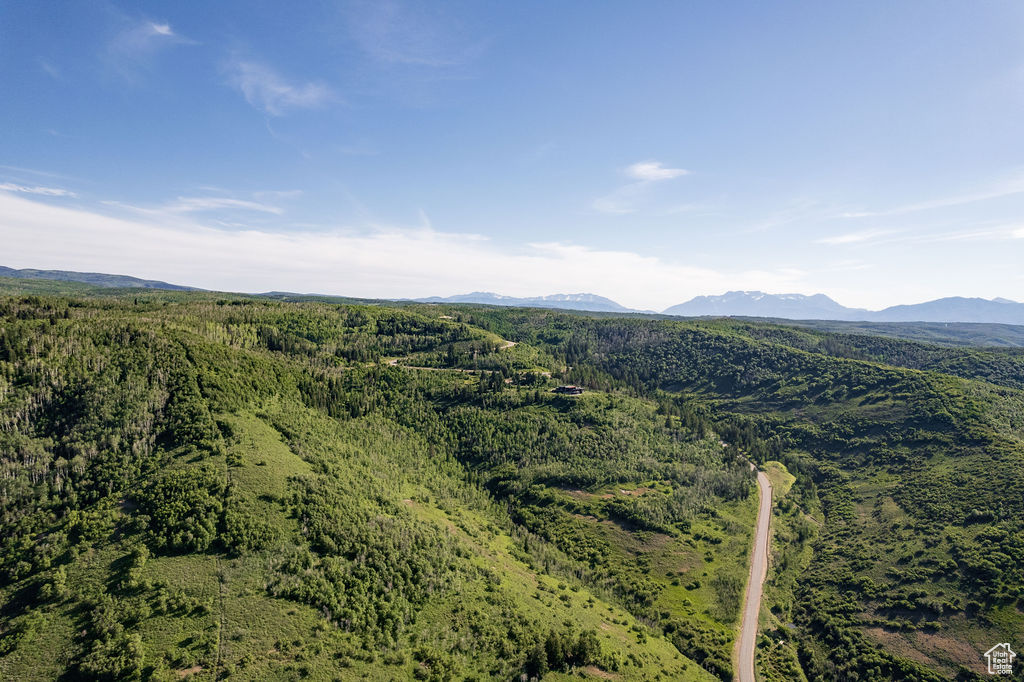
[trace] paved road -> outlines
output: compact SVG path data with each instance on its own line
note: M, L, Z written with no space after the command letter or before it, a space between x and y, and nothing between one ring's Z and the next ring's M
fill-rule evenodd
M762 595L762 585L767 573L768 553L769 525L771 513L772 489L769 479L763 472L757 471L757 480L760 500L757 517L754 547L752 552L740 634L736 647L737 653L738 669L736 679L740 682L755 682L754 663L759 613Z

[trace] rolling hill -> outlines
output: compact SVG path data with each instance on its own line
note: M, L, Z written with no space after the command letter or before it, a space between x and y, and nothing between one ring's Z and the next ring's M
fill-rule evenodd
M117 288L136 288L157 289L173 291L193 291L198 290L192 287L177 285L155 280L148 280L122 275L114 275L102 273L81 272L58 270L17 269L0 266L0 277L4 277L20 279L40 279L70 282L78 282L102 287Z
M0 541L0 679L299 679L518 679L520 675L566 680L573 672L624 679L710 679L727 675L753 506L746 467L705 431L663 421L656 401L595 391L571 400L551 393L550 359L533 349L512 347L480 327L392 307L291 303L202 293L132 292L120 298L12 297L0 299L0 391L3 537ZM672 631L648 625L662 611L674 620ZM447 372L404 369L405 365L451 367ZM695 569L686 588L675 572Z
M172 291L137 291L85 297L78 288L18 294L9 283L0 302L0 511L6 531L0 542L0 676L4 679L463 679L731 679L733 647L757 498L747 460L758 462L775 480L774 545L758 646L758 672L765 680L981 679L980 651L1024 632L1024 430L1024 359L1018 354L734 320L660 320L462 304L359 305ZM566 398L550 391L561 381L584 385L584 395Z
M474 292L469 294L446 297L432 297L416 299L417 302L440 303L470 303L506 306L568 309L595 312L642 312L627 308L607 298L588 293L572 294L558 294L534 297L513 297L487 292Z

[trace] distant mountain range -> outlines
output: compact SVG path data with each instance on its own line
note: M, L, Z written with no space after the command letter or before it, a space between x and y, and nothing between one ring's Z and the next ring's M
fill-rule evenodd
M588 293L572 294L557 294L545 296L520 298L507 296L489 292L474 292L472 293L447 297L434 297L414 299L419 302L434 303L468 303L523 307L533 307L567 309L596 312L651 312L633 310L604 297Z
M731 291L722 295L697 297L662 311L666 315L694 317L703 316L776 318L790 320L822 320L872 322L995 323L1024 325L1024 304L1000 298L993 299L950 297L919 304L894 306L878 311L843 306L824 294L770 294L758 291ZM599 312L644 313L652 312L627 308L607 298L591 294L560 294L536 297L518 298L487 292L474 292L462 295L415 299L419 302L440 303L469 303L525 307L540 307Z
M768 294L757 291L732 291L718 296L698 296L686 302L666 309L663 314L683 316L729 316L770 317L790 319L864 320L868 310L846 308L823 294L808 296L800 294Z
M809 296L798 294L768 294L757 291L734 291L718 296L698 296L687 302L665 310L664 314L686 316L735 316L791 319L884 322L930 322L947 323L958 322L995 323L1024 325L1024 304L1000 298L993 299L950 297L913 305L897 305L878 311L845 307L823 294Z
M153 280L146 280L122 275L54 270L16 269L0 266L0 277L5 277L21 279L42 279L80 282L102 287L117 288L142 288L181 291L196 291L200 289Z
M871 320L880 321L902 321L906 320L932 322L986 322L1024 325L1024 304L1002 298L996 298L991 300L979 298L949 297L914 305L901 305L893 306L872 314Z
M782 320L819 320L863 322L994 323L1024 326L1024 304L1003 298L992 299L949 297L918 304L893 306L877 311L845 307L823 294L770 294L758 291L731 291L718 296L698 296L686 302L666 309L662 314L677 316L713 316L774 318ZM653 311L628 308L608 298L589 293L561 294L532 297L511 297L489 292L475 292L461 295L413 299L425 303L464 303L522 307L533 307L614 313L649 313ZM115 288L142 288L178 291L202 291L197 288L121 275L55 270L17 269L0 266L0 277L81 282L97 286ZM276 297L299 295L270 292L261 296Z

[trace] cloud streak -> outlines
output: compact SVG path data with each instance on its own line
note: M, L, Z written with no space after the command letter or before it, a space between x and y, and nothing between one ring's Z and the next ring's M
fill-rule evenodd
M927 244L962 241L1000 241L1009 239L1024 238L1024 227L1012 226L978 228L966 230L937 232L931 231L909 233L905 230L868 230L860 232L849 233L818 239L815 243L833 246L869 246L873 247L885 244Z
M326 85L320 82L308 82L302 83L290 82L273 69L265 65L253 61L233 60L226 67L230 84L240 90L249 104L273 116L281 116L293 110L319 108L336 99L335 93Z
M626 174L635 179L648 182L667 180L690 174L690 171L683 169L665 167L661 162L650 160L634 163L626 168Z
M623 171L625 175L635 181L628 184L621 186L609 194L594 200L591 205L593 209L603 213L618 214L626 214L636 212L641 201L647 193L651 185L684 176L689 175L690 171L684 169L667 167L661 162L654 160L646 160L629 165Z
M475 58L482 50L482 44L467 41L454 17L447 16L442 3L426 3L415 5L394 0L372 0L368 2L358 2L348 7L348 20L353 38L370 57L383 64L413 67L442 68L459 66Z
M907 204L882 210L851 212L842 213L839 217L852 219L895 216L957 206L1003 198L1024 193L1024 175L1018 175L1007 180L1000 181L987 188L971 193Z
M114 37L107 46L107 57L113 67L123 76L132 80L154 55L164 49L174 45L193 45L195 41L176 33L169 23L145 20L133 23Z
M816 243L831 245L842 245L862 243L875 240L880 237L886 236L892 234L893 230L868 230L864 231L843 234L817 239Z
M440 232L427 227L362 230L343 229L281 232L248 228L221 230L177 216L177 222L155 214L136 219L117 218L91 211L53 206L8 193L0 193L0 224L9 265L30 267L46 262L51 267L142 275L212 289L240 291L287 290L388 298L446 295L487 288L516 296L577 290L607 295L629 306L661 309L707 291L733 289L800 290L802 272L778 270L724 272L672 262L627 251L604 250L560 242L537 242L509 249L480 236Z
M65 189L40 186L29 186L12 183L0 183L0 190L28 194L56 197L77 197L75 193Z
M39 59L38 62L40 68L50 77L55 80L60 80L61 76L60 70L48 61L43 59Z
M237 209L281 215L284 211L280 207L258 202L220 197L180 197L163 209L175 213L183 213L213 211L228 209Z

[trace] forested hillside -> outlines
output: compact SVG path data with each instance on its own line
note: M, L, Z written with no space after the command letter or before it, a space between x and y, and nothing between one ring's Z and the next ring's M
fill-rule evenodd
M805 320L801 321L779 320L763 320L778 324L848 334L854 334L900 338L947 346L959 346L1020 347L1024 346L1024 326L994 323L884 322L850 322L823 320Z
M774 547L757 662L765 680L973 679L989 645L1024 635L1024 375L1017 355L735 322L599 319L550 311L426 305L385 306L281 301L205 293L33 289L29 296L7 283L0 312L0 679L569 679L729 680L756 505L750 458L762 464L775 481ZM563 381L585 385L583 396L559 396L550 390Z
M481 679L558 678L571 672L624 679L709 679L727 676L754 508L747 466L699 420L680 421L673 403L594 391L576 399L554 396L543 355L454 320L385 308L220 299L202 293L137 296L120 298L9 297L0 302L0 431L3 458L0 494L5 532L0 542L0 676L4 679L300 679ZM456 366L486 363L492 370L405 369L441 358Z
M773 605L761 618L770 622L760 649L762 671L769 677L782 660L783 670L773 679L790 679L789 654L796 654L803 674L812 679L965 679L982 672L985 642L1024 636L1024 394L1019 389L1024 375L1019 354L978 349L943 348L885 338L839 335L728 321L672 323L631 320L585 321L535 312L488 313L478 323L539 347L571 367L570 377L643 394L685 395L707 406L718 421L718 430L761 462L774 460L796 478L790 493L777 506ZM794 568L802 573L795 581L784 573Z

